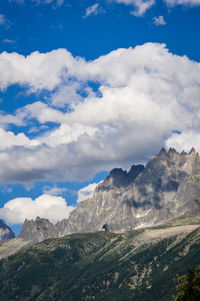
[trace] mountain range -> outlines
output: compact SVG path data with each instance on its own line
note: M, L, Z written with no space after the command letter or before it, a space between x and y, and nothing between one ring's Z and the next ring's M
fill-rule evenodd
M128 172L118 168L113 169L105 180L97 186L92 197L79 203L76 209L70 213L68 218L54 225L46 219L38 217L34 220L26 220L19 235L15 239L11 230L2 221L0 224L1 234L0 257L0 292L1 300L105 300L130 300L169 301L175 292L176 274L186 273L188 268L200 265L199 251L200 247L200 157L193 147L189 153L183 152L179 153L174 149L162 149L158 154L153 156L146 165L133 165Z
M163 147L158 154L153 156L146 165L133 165L128 172L120 168L113 169L105 180L97 186L92 197L79 203L76 209L71 212L68 219L65 219L55 225L51 224L48 220L38 217L34 220L26 220L18 237L18 239L25 241L41 241L48 238L62 237L69 234L81 232L94 232L102 230L118 233L146 227L155 226L174 219L181 218L193 218L200 215L200 156L193 147L189 153L183 152L179 153L174 149L170 148L168 153ZM0 240L12 239L14 235L8 226L1 222L0 227L1 233Z

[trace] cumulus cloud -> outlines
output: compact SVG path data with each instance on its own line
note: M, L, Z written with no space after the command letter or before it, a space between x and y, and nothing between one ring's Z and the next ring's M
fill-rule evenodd
M164 44L148 43L134 48L118 49L91 61L81 58L73 57L67 50L59 50L44 54L37 53L29 70L20 80L20 84L28 83L31 87L47 89L51 91L54 86L58 87L51 94L49 100L44 102L41 100L18 109L12 117L33 128L34 121L38 126L48 126L48 122L53 122L57 126L38 133L33 140L25 134L15 134L10 131L2 130L3 143L0 149L0 183L14 182L27 183L36 180L85 180L93 177L94 173L120 166L127 168L133 163L144 161L166 144L172 146L181 137L173 134L174 129L183 133L192 130L194 134L199 132L200 124L200 64L189 59L185 56L178 56L170 53ZM7 84L19 74L17 54L11 54L14 66L13 73L8 73ZM46 71L36 77L36 71L41 64ZM51 74L54 84L48 84L47 70L51 70ZM5 79L0 76L0 82ZM58 71L62 70L62 77ZM65 89L71 93L64 93ZM23 56L22 61L27 60Z
M131 11L131 14L135 16L139 17L145 14L145 12L149 9L155 4L155 0L113 0L118 3L123 3L123 4L132 6L136 9L133 11Z
M84 187L78 191L78 196L77 203L79 203L87 199L92 197L95 189L101 182L99 183L94 183L87 185L89 186Z
M4 129L0 128L0 142L1 140L0 147L0 153L1 151L5 151L8 149L12 148L13 146L18 147L16 146L25 147L33 147L38 145L39 143L38 144L37 140L31 140L22 133L16 134L16 136L13 132L9 131L5 131Z
M165 21L163 16L157 16L159 17L155 17L154 16L153 21L156 26L162 25L166 25L167 24L166 21Z
M191 6L191 7L195 6L199 6L200 4L200 0L164 0L167 4L168 5L173 7L174 6L180 5Z
M190 129L192 130L187 130L179 134L175 133L166 141L166 147L168 148L173 147L178 151L180 152L184 150L184 151L189 152L193 146L196 150L200 151L200 135L198 131Z
M22 117L21 113L14 115L16 114L4 114L1 110L0 113L0 127L4 128L5 127L6 127L11 124L16 124L14 125L20 126L24 125L23 116ZM3 101L2 99L0 102Z
M30 198L17 198L9 201L5 204L3 208L0 209L0 217L4 219L11 224L22 224L26 218L30 220L31 219L35 219L38 215L42 218L47 218L51 222L55 224L57 222L68 217L70 212L75 208L71 206L68 206L64 198L50 195L43 194L34 200Z
M24 56L17 53L10 53L4 52L0 54L0 89L5 89L9 86L15 84L24 85L28 85L31 90L34 91L45 89L52 90L63 82L65 81L65 77L68 78L67 73L67 69L73 69L77 67L77 64L81 65L80 58L74 58L67 50L63 49L59 49L48 53L39 53L38 51L34 52L28 56Z
M81 87L80 83L75 82L71 82L69 81L67 86L61 86L52 94L51 98L51 102L53 106L60 107L65 107L66 103L67 105L79 103L83 98L79 93L80 89L81 91Z
M105 11L100 5L99 3L95 3L94 5L88 7L86 10L85 14L83 18L86 18L92 15L96 15L95 16L99 14L104 13Z

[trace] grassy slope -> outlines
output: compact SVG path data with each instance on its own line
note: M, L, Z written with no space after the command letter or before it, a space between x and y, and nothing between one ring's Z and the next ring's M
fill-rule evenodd
M0 262L0 300L27 300L60 300L75 301L80 300L125 301L131 300L138 301L144 300L153 301L169 301L175 292L176 274L185 274L188 268L200 265L200 228L187 230L188 225L183 228L176 227L177 231L173 232L173 228L169 229L153 229L133 231L122 234L117 234L102 232L70 235L63 238L46 240L33 246L29 249L18 253Z

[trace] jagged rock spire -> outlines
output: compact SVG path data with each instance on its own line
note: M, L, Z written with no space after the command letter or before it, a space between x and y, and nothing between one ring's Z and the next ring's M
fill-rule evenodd
M51 224L48 220L43 218L38 217L34 220L28 220L26 219L24 223L21 231L18 236L20 238L21 238L26 241L30 240L37 241L41 241L48 238L52 237L56 237L57 235L56 229L53 224Z
M194 153L196 153L195 149L196 148L192 147L189 153L189 155L190 155Z
M169 152L168 150L168 154L177 154L177 153L176 149L170 147Z

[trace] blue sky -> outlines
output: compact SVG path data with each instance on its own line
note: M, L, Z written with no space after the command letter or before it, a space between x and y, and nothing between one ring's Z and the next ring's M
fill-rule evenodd
M199 97L200 93L200 0L104 0L100 1L74 0L37 0L2 0L0 4L0 94L0 216L18 233L24 218L34 218L38 215L48 218L53 222L65 218L78 202L91 195L96 184L106 177L110 169L117 167L130 168L131 164L145 162L163 146L187 151L193 146L200 151L200 101Z

